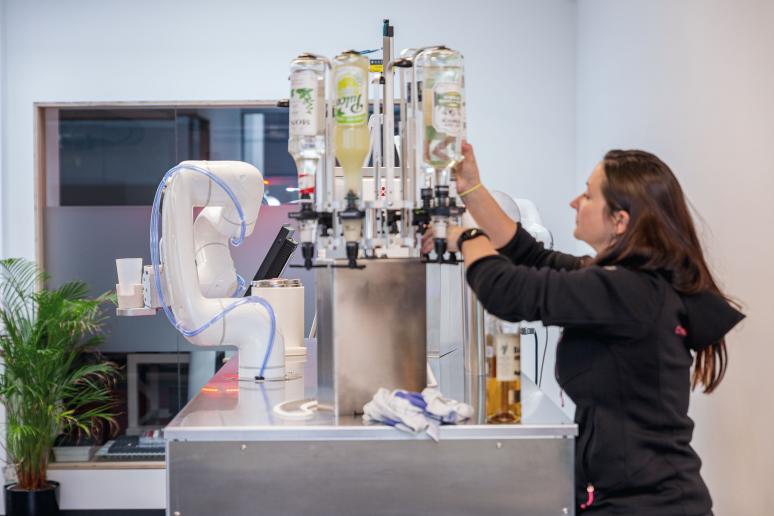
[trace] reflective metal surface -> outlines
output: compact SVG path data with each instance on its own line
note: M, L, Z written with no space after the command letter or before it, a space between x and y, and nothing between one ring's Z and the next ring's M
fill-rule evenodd
M236 380L238 356L233 357L183 409L165 429L167 439L198 441L273 440L291 441L312 440L427 440L427 436L413 436L383 425L364 425L360 416L336 416L330 411L318 411L314 418L306 420L283 419L273 413L273 407L285 401L317 398L316 342L312 339L306 339L307 357L302 378L283 382L248 383ZM522 375L522 425L481 425L472 423L441 427L441 440L490 438L495 439L536 438L571 438L577 435L577 427L561 410L526 377Z
M464 361L466 342L470 346L475 346L465 331L465 309L463 294L466 287L463 276L465 268L461 265L435 264L427 264L427 314L428 320L427 343L427 354L428 362L438 382L440 390L447 396L459 400L470 402L465 393L465 372Z
M168 514L187 516L226 514L233 516L261 514L370 515L420 514L433 515L489 515L522 514L532 516L574 514L574 438L578 428L524 376L522 382L523 425L487 425L469 424L442 427L438 444L423 435L413 436L383 425L364 426L360 417L336 417L330 412L319 412L313 419L304 421L279 419L272 411L274 404L286 400L316 396L316 344L309 339L303 381L256 384L235 381L236 357L226 364L165 430L167 449Z
M178 512L181 516L242 515L364 515L375 516L388 515L501 516L505 515L552 516L574 513L573 464L573 440L495 439L466 440L417 441L237 442L170 442L167 449L169 482L168 515Z
M319 358L318 369L319 401L341 415L360 413L379 387L420 391L426 384L426 330L427 326L425 288L426 266L417 259L378 259L361 261L366 267L360 270L341 267L318 268L316 276L318 320L318 336ZM344 265L347 261L336 261L337 265Z

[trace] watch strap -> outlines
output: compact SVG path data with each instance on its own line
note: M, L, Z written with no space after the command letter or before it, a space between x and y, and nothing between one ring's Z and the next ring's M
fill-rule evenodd
M463 243L469 240L471 240L482 236L487 237L487 235L484 231L479 228L470 228L463 231L458 238L457 244L457 248L461 250Z

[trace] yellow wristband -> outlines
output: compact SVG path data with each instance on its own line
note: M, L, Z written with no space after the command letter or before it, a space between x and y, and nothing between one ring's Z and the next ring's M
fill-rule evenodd
M479 182L479 183L467 190L463 192L458 194L460 198L462 198L476 190L482 187L482 183Z

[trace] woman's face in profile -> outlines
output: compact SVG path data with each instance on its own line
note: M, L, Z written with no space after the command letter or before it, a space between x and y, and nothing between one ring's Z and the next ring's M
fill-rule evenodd
M574 231L575 238L586 242L599 253L611 243L616 232L616 227L611 216L608 212L607 203L602 192L602 185L605 180L603 164L599 163L591 173L586 184L586 190L573 200L570 205L576 212L576 225Z

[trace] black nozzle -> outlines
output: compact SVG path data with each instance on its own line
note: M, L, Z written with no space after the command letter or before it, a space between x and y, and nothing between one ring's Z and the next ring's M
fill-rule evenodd
M423 208L427 209L431 208L432 204L433 194L433 190L430 188L421 188L421 196Z
M301 221L316 220L320 217L320 214L314 210L311 202L309 202L309 198L307 194L306 199L302 196L302 202L299 203L299 210L295 212L290 212L288 215L289 218Z
M446 185L437 185L435 188L435 196L437 200L437 206L442 207L449 207L449 187Z
M339 213L340 219L344 220L363 219L366 213L358 209L358 202L359 198L353 191L349 191L345 197L346 202L346 206L344 210Z
M399 233L398 221L402 220L402 215L400 211L396 210L387 210L386 217L386 221L389 228L389 232L392 234L396 234Z
M346 242L346 255L348 262L348 268L358 268L357 260L359 248L358 242Z
M304 266L307 270L311 269L313 265L314 249L314 243L310 242L304 242L300 245L302 245L302 255L304 262Z
M437 262L444 262L443 258L446 252L447 248L447 243L446 239L436 238L434 241L434 249L437 256Z
M345 196L346 204L346 209L356 209L357 207L358 196L356 195L354 191L350 190Z

